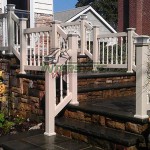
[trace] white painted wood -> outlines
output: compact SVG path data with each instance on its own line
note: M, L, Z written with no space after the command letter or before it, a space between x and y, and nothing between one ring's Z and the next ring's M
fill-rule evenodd
M52 28L47 26L42 25L44 26L40 27L30 28L28 28L24 30L25 35L26 34L35 33L44 32L48 32L52 30Z
M98 50L99 52L98 47L98 38L97 38L99 34L99 27L98 26L94 26L93 29L93 63L94 63L93 67L93 71L96 71L97 69L95 66L96 63L97 65L98 61Z
M1 0L0 8L2 9L2 13L5 13L5 11L7 4L7 0Z
M149 54L149 41L148 43L149 36L140 36L136 38L136 54L137 52L136 59L138 60L136 64L136 113L134 117L142 119L149 118L149 116L147 114L147 110L150 110L149 93L149 82L147 72L147 64L149 60L148 56Z
M24 68L24 70L35 71L42 71L42 66L35 66L25 65Z
M98 35L98 38L109 38L120 37L127 36L127 33L125 32L121 32L117 33L109 33L111 34Z
M81 34L80 32L81 38L81 55L84 55L84 51L86 50L86 30L85 23L87 19L87 16L86 15L82 15L81 18Z
M133 42L133 37L135 29L136 28L130 28L126 29L128 30L128 72L127 70L128 73L133 72L132 68L133 64L133 52L134 42L133 44L134 40Z
M79 104L77 97L77 73L75 70L69 74L69 79L70 87L69 85L70 91L72 94L72 99L70 103L70 104L77 105ZM69 49L73 50L71 51L72 55L70 56L72 56L70 60L70 63L77 63L77 55L78 45L77 47L78 43L78 35L74 34L68 36L69 45Z
M48 14L52 15L53 13L53 0L41 0L43 1L39 0L33 0L35 1L32 0L32 5L33 3L34 7L32 6L34 14L35 13Z
M27 55L27 50L26 52L27 47L26 42L27 44L26 37L23 32L24 30L25 28L26 30L27 25L26 27L27 19L23 18L21 19L20 20L20 73L22 74L26 74L24 67L27 63L27 57L26 59Z
M58 113L71 101L72 97L72 93L69 93L63 100L62 102L58 104L55 108L55 115L56 117Z
M35 5L35 0L30 0L30 28L34 28L35 26L35 8L34 5L35 7L34 3Z
M46 89L45 93L46 91L45 96L45 110L46 108L45 117L45 132L44 134L48 136L51 136L56 134L55 131L55 112L56 102L55 104L56 98L56 79L52 77L52 74L47 71L46 70L45 77L45 85Z

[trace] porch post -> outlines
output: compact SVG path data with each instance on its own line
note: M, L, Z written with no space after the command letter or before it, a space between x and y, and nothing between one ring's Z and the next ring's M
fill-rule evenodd
M26 66L27 58L27 43L26 38L24 34L24 29L28 28L27 27L27 19L25 18L20 18L20 73L22 74L26 74L25 70L24 69L25 64Z
M14 42L14 27L13 29L14 25L13 20L12 21L11 14L14 13L15 5L13 4L8 4L7 7L8 15L7 19L7 23L8 37L8 43L9 51L5 53L10 54L12 54L12 49Z
M134 117L142 119L148 118L147 112L149 104L148 85L148 74L147 76L148 70L148 63L150 63L149 61L150 61L148 57L149 57L149 41L149 36L138 36L140 37L136 37L136 113Z
M71 56L70 65L73 65L71 66L67 66L69 67L68 69L69 73L68 71L69 75L69 90L72 94L72 102L71 100L70 104L77 105L79 104L77 97L77 91L78 93L77 86L78 88L77 81L77 59L78 43L78 35L76 34L72 34L68 35L69 46L69 50L71 50Z
M134 43L133 34L135 30L135 28L129 28L127 29L128 33L127 32L128 40L128 61L127 66L128 70L127 73L132 73L133 71L132 64L133 66L133 57L134 47Z
M44 134L48 136L51 136L56 134L55 131L55 113L56 101L55 103L56 97L56 80L57 79L53 78L51 71L50 73L48 68L45 73L45 110L46 108L45 115L45 132ZM50 64L49 67L51 67Z
M86 49L86 32L85 21L87 21L87 15L81 15L80 20L81 18L81 32L80 30L81 36L80 34L81 38L81 52L80 50L81 54L82 55L86 54L84 52Z
M97 67L96 66L98 62L98 56L99 58L98 53L99 55L98 48L98 39L97 38L99 34L99 26L94 26L93 29L93 71L97 71Z

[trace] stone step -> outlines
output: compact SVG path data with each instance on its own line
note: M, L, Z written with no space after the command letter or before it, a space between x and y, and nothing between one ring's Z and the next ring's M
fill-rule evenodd
M107 150L112 150L117 149L121 150L125 149L127 150L132 148L134 150L137 148L135 147L140 145L139 144L144 142L144 138L143 136L127 132L120 132L119 130L113 129L106 127L100 126L92 123L82 122L81 121L69 118L65 118L63 117L61 118L57 118L56 121L56 132L61 135L68 136L68 137L80 140L94 145L98 145L98 146Z
M63 136L57 135L50 136L46 136L43 134L39 134L37 135L31 135L31 136L18 139L15 139L10 141L6 141L1 144L2 149L1 147L0 149L9 150L65 150L63 149L70 150L103 150L99 147L96 147L91 145L84 142L71 139L68 138Z
M135 82L136 78L135 80L135 73L118 72L106 72L102 73L98 72L97 73L91 72L88 72L84 73L78 73L78 87L87 87L89 85L102 85L106 84L109 85L114 83L118 83L123 84L121 83Z
M39 134L44 134L44 131L42 130L32 130L30 131L19 133L12 135L8 135L0 137L0 147L3 143L7 142L17 140L24 138L30 137L31 136L35 136Z
M139 119L134 117L135 113L135 96L133 95L131 96L127 96L115 98L95 99L93 99L89 101L81 102L78 106L72 105L69 104L60 115L65 117L67 118L76 119L76 120L99 125L115 129L122 131L133 132L131 133L141 134L145 136L148 136L148 129L149 119Z
M127 83L115 83L111 84L95 85L87 85L87 87L79 87L78 90L78 98L79 102L92 100L93 99L100 99L104 98L115 97L126 96L135 94L135 83L133 82L129 82Z

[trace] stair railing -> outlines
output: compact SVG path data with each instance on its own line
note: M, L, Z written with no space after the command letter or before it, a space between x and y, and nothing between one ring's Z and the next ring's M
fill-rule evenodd
M77 62L77 51L78 47L77 46L78 41L77 34L71 34L67 35L61 28L59 25L59 23L55 21L52 25L52 45L55 49L54 53L50 55L45 57L46 58L45 63L47 64L45 76L46 98L46 112L45 135L49 136L54 135L55 135L55 118L56 116L69 102L74 105L78 105L77 94L77 72L76 68ZM66 61L61 61L64 63L60 63L60 59L64 59L65 57ZM66 89L64 88L64 84L66 85ZM57 80L57 76L58 74L59 78ZM59 88L58 87L57 89L58 85L60 85ZM65 70L64 72L64 68L65 66ZM56 33L59 32L59 34ZM63 82L65 81L66 83Z
M85 14L80 16L80 21L71 22L61 23L61 27L69 34L73 32L74 33L78 34L79 38L78 39L78 51L81 55L85 55L86 54L90 56L91 56L90 53L92 53L93 50L92 45L93 47L92 43L91 45L92 41L93 36L92 38L93 31L92 33L93 28L91 24L87 21L87 14L86 16Z

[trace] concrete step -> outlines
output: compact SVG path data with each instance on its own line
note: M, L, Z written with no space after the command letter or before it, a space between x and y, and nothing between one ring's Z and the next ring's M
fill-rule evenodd
M68 118L70 119L66 118L62 117L63 118L57 118L56 121L56 132L62 135L68 136L72 138L73 138L89 143L93 145L96 145L106 150L114 150L116 149L121 150L125 149L127 150L131 149L136 150L134 149L138 148L139 144L144 142L144 137L141 135L139 135L127 132L120 132L119 130L113 129L106 127L100 126L92 123L82 122L74 119Z

